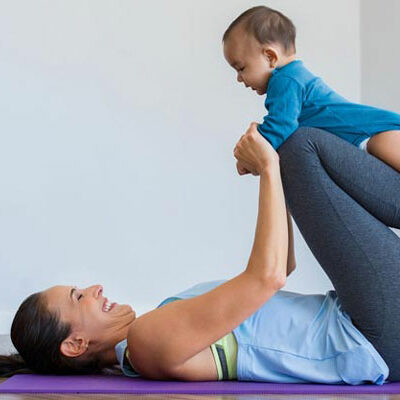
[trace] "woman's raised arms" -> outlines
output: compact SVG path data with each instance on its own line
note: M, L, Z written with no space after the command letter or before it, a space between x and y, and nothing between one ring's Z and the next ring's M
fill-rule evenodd
M292 219L291 215L288 209L287 210L288 237L288 247L287 270L287 277L291 274L296 267L295 251L294 244L294 239ZM245 175L250 173L256 176L259 175L252 165L241 159L238 159L236 166L239 175Z
M279 167L279 157L275 151L258 132L254 123L239 141L235 149L235 158L244 160L258 172L260 177L259 208L254 242L248 263L245 271L207 293L188 299L175 301L145 314L136 319L129 329L128 338L128 346L135 368L141 374L150 378L161 379L168 376L173 377L186 362L216 341L230 332L256 311L285 284L288 252L288 227L286 209Z

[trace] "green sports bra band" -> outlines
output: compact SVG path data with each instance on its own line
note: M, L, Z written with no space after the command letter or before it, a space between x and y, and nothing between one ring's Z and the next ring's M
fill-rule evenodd
M232 380L237 379L237 354L238 348L236 339L232 332L231 332L210 346L212 351L217 370L218 376L218 380ZM134 369L130 360L128 347L126 348L124 354L124 364L129 365L132 370L137 373Z
M238 348L236 339L233 333L231 332L210 346L213 354L215 363L217 368L218 376L218 380L232 380L237 379L237 354Z

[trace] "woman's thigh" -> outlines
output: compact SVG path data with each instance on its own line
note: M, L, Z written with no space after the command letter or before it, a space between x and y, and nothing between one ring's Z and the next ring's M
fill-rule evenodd
M400 240L386 225L400 226L400 175L391 168L377 159L332 134L313 128L300 128L279 148L283 184L287 203L299 229L314 255L330 279L341 301L342 307L350 316L357 327L375 347L388 364L391 371L391 379L400 379Z

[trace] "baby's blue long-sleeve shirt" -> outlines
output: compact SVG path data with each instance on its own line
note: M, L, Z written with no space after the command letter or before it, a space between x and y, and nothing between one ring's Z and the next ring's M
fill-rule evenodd
M284 66L275 69L268 83L265 104L268 114L264 118L263 123L258 125L258 131L270 142L274 149L278 149L298 127L306 126L323 129L332 133L357 146L364 140L378 133L389 130L400 130L400 114L365 105L350 102L335 92L318 77L314 75L306 68L301 60L295 60Z

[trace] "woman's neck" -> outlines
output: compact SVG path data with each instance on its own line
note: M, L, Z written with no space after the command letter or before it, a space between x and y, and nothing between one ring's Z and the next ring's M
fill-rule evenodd
M102 353L102 362L104 366L105 367L109 367L119 363L116 355L115 348L110 348L110 349Z

